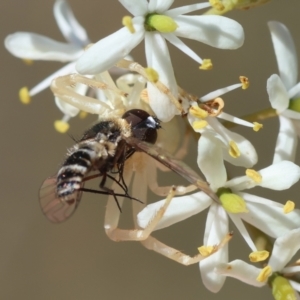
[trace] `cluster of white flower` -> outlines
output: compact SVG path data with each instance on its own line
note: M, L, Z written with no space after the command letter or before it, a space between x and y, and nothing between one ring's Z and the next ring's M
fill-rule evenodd
M175 0L118 0L134 17L123 17L123 28L91 45L86 32L77 21L65 0L55 0L54 15L61 31L68 43L62 43L34 33L18 32L8 36L5 40L5 46L12 54L25 60L55 60L69 63L30 90L22 87L19 98L25 103L30 102L30 97L51 85L57 106L65 116L54 124L61 133L69 129L68 121L80 112L98 114L99 118L110 117L121 117L125 111L135 108L141 108L155 115L162 121L165 132L157 143L164 149L173 153L174 147L169 139L181 138L172 132L177 130L174 120L186 114L189 128L199 134L198 155L194 160L219 201L212 199L202 191L195 191L196 187L177 187L177 197L170 196L147 206L142 210L136 209L136 225L142 232L161 213L160 220L153 230L163 229L209 208L204 235L204 248L200 249L202 258L208 253L206 259L174 258L171 248L147 235L144 245L184 264L199 262L203 283L211 291L218 292L224 284L227 275L257 287L270 284L275 299L299 299L300 285L292 276L300 271L297 264L287 265L300 247L300 210L294 208L295 204L290 200L284 205L277 202L244 192L244 190L259 186L277 191L288 189L300 179L300 167L294 163L298 136L300 132L300 85L297 81L297 54L291 35L285 25L274 21L268 23L280 73L271 75L267 82L267 90L274 115L279 117L280 127L272 165L258 171L251 169L257 162L257 153L250 141L244 137L227 129L217 118L258 130L263 126L256 122L251 123L223 112L224 103L220 96L236 88L247 88L249 84L247 77L240 76L240 83L214 91L202 97L195 97L183 90L177 83L168 49L167 41L199 63L201 69L208 70L212 68L211 59L203 59L185 44L180 38L192 39L220 49L235 49L243 46L244 34L242 26L235 21L220 15L234 8L247 8L264 4L266 0L248 1L218 0L169 9ZM260 268L239 260L228 262L228 239L223 242L229 231L229 218L233 222L251 249L250 262L262 263L268 258L269 252L257 246L245 223L258 228L260 233L276 239L269 262ZM133 196L145 200L148 187L159 196L168 195L169 187L158 187L156 169L148 155L139 153L126 163L125 172L126 179L131 180L134 173ZM145 40L147 68L143 68L138 64L128 59L131 52L141 41ZM246 175L228 180L225 161L233 165L246 168ZM109 235L115 228L108 216L104 226ZM204 15L186 15L204 8L210 8ZM107 216L118 213L115 207L107 206ZM122 76L114 82L111 77L111 73ZM181 159L182 153L177 153L177 159ZM90 87L95 88L91 97ZM208 247L219 243L220 247ZM183 139L178 141L184 145Z

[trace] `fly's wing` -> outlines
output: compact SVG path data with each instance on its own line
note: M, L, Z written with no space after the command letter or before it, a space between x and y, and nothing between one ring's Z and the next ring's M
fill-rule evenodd
M48 219L50 221L54 223L60 223L68 219L74 212L79 204L82 192L80 190L74 191L71 195L66 196L67 200L61 198L57 196L56 191L57 182L56 177L50 177L45 180L42 185L39 191L39 200L42 211Z
M192 184L196 186L214 200L219 203L220 201L218 197L211 189L205 180L204 180L194 171L187 165L183 162L179 160L159 147L139 140L133 137L128 137L130 138L126 138L126 142L136 149L144 152L153 158L184 178Z

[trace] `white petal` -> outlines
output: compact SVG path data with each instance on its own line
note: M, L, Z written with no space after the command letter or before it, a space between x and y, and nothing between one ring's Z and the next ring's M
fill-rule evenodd
M78 22L75 17L67 1L61 0L56 0L54 7L54 15L57 23L62 33L67 41L76 45L83 47L90 43L89 39L85 30Z
M300 118L300 113L289 109L286 110L281 113L281 114L286 117L289 118L296 120L299 120Z
M269 262L269 264L272 268L274 272L281 271L284 267L284 266L288 264L292 258L300 248L300 228L293 230L280 237L276 239Z
M134 34L130 33L128 29L125 26L116 32L102 39L88 49L80 58L77 63L76 68L79 73L84 74L94 74L101 73L112 67L115 64L122 59L131 52L131 50L137 46L142 40L144 36L144 27L142 18L137 18L137 17L133 19L133 25L136 31Z
M223 148L223 156L225 160L232 164L236 166L242 166L248 168L252 166L257 163L257 154L254 147L247 139L242 136L227 129L215 118L208 117L207 120L214 130L220 134L223 138L224 142L227 146L227 148ZM234 159L229 153L229 142L235 142L240 152L240 156Z
M167 34L162 34L163 37L173 45L200 64L202 64L203 60L190 48L185 44L178 38L172 33L165 33Z
M212 255L203 260L199 263L202 280L207 289L215 293L219 291L222 287L225 281L226 277L222 275L216 274L214 271L215 267L221 263L228 263L228 244ZM213 203L211 206L208 214L206 226L205 230L204 245L209 246L217 244L222 240L229 231L228 226L228 218L227 214L223 208L219 205Z
M247 203L247 208L250 212L238 215L246 222L250 224L259 229L268 235L276 238L284 235L288 233L289 231L300 227L300 212L297 208L288 214L284 214L283 209L283 205L280 207L276 201L274 205L267 204L266 206L264 203L264 198L263 198L245 193L239 193ZM253 198L261 201L261 203L255 202L250 202Z
M214 99L231 91L240 87L243 84L239 83L237 84L236 84L219 89L209 93L199 99L203 102L209 101Z
M31 97L35 95L45 89L49 87L54 78L56 78L60 76L69 75L67 74L75 73L75 62L71 62L55 72L43 80L35 86L29 91L29 93Z
M294 99L299 97L300 95L300 82L298 82L298 83L288 90L288 94L290 99L294 98Z
M171 9L165 12L164 14L168 16L173 18L179 15L185 14L196 11L197 10L203 9L211 6L212 5L208 2L203 2L205 3L198 3L184 6Z
M211 134L207 131L204 131L201 136L198 143L198 155L197 162L200 169L203 174L213 190L216 190L224 185L227 179L227 175L226 170L223 159L222 149L222 145L219 139L216 138Z
M294 127L293 122L293 121L281 115L279 115L280 126L276 143L273 161L274 164L283 160L295 161L295 157L298 140L297 133Z
M149 13L154 12L161 14L163 13L173 4L174 0L150 0L149 2L148 9Z
M222 275L235 278L247 284L259 287L263 286L267 283L263 283L256 280L256 279L261 271L261 269L251 265L241 260L234 260L227 264L221 264L216 267L215 270L216 273Z
M299 283L292 280L289 280L289 282L295 291L296 290L298 292L300 292L300 285ZM296 300L299 300L300 299L300 295L297 293L295 293Z
M155 229L156 230L167 227L184 220L204 210L210 205L212 201L207 195L202 192L199 192L192 195L185 196L179 197L174 197L171 203L167 209L163 217ZM158 210L164 203L165 200L162 200L155 203L153 203L144 208L137 216L138 223L140 227L144 228L154 216Z
M279 22L273 21L267 23L268 24L271 34L273 44L278 66L280 76L286 89L289 89L296 84L298 75L298 68L297 55L294 43L291 35L289 31L286 26Z
M275 190L284 190L289 188L293 185L299 180L300 176L300 167L292 162L288 161L281 161L266 168L259 171L259 172L262 177L262 181L259 185L263 187Z
M162 36L158 33L151 33L147 32L145 36L145 43L147 63L149 67L153 68L159 75L159 80L168 87L176 99L178 94L177 85L169 53L166 42ZM180 113L175 106L167 96L161 92L152 84L148 83L147 87L150 104L150 106L158 118L159 119L164 122L167 122L172 119L175 115Z
M72 61L78 58L82 53L81 47L70 44L58 42L51 39L47 37L33 33L25 32L17 32L6 37L5 42L5 46L10 53L19 58L24 59L40 60L59 61L63 62Z
M147 13L148 9L148 4L147 0L119 0L120 3L134 16L143 16Z
M174 18L174 21L177 23L178 27L174 33L179 36L199 41L209 45L213 47L224 49L234 49L238 48L242 46L244 41L244 33L243 29L241 25L235 21L225 17L221 16L207 15L201 16L179 16Z
M271 104L272 108L276 109L278 113L280 113L284 111L288 108L289 102L289 97L286 89L282 81L278 75L276 74L272 74L267 81L267 91L269 96L269 100Z

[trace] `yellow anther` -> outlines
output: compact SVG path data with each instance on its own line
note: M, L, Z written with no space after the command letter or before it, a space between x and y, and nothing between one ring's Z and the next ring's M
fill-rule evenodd
M250 178L256 183L261 183L262 179L262 177L259 173L252 169L247 169L246 171L246 175Z
M254 124L253 129L256 133L257 132L262 128L263 128L263 124L255 122L253 122L253 126Z
M84 111L80 111L79 116L80 119L83 119L87 117L88 113Z
M29 104L31 102L31 98L27 87L22 87L19 91L19 97L20 101L24 104Z
M33 64L34 61L30 59L22 59L22 60L25 64L29 66Z
M146 72L148 78L147 79L151 82L152 82L156 83L159 79L159 75L157 71L152 68L148 67L149 68L145 68L145 72Z
M191 106L189 110L189 113L193 115L193 116L197 118L204 119L208 117L208 112L204 110L197 106Z
M232 213L247 213L248 211L247 206L246 208L246 203L244 199L238 195L233 193L232 193L225 192L220 194L219 198L221 202L223 207L227 212Z
M61 120L57 120L54 122L54 126L56 130L57 131L61 133L63 133L67 132L69 128L69 124L66 122Z
M283 209L284 214L288 214L289 213L295 209L295 203L293 201L289 200L288 200L284 206Z
M211 5L211 6L220 11L224 10L225 8L221 1L219 0L209 0L209 2Z
M275 300L282 300L286 299L290 300L294 300L298 299L296 297L295 291L290 282L288 279L276 274L277 275L272 281L272 277L271 279L272 293Z
M258 262L266 260L269 256L269 252L265 250L261 250L263 251L257 251L250 253L249 258L251 262Z
M212 61L209 59L204 59L201 66L200 65L199 69L204 70L211 70L213 67Z
M229 147L229 152L230 156L233 156L231 157L236 158L240 156L240 151L238 147L234 141L230 141L229 143L230 149Z
M266 266L266 267L262 269L260 273L256 279L259 282L266 282L268 278L272 273L272 268L270 266Z
M165 15L153 14L151 15L149 15L146 19L146 28L151 31L152 30L153 32L153 29L163 33L170 33L175 31L178 27L177 23L170 17Z
M242 84L242 89L246 89L248 88L250 84L248 78L244 76L240 76L239 78Z
M135 31L132 21L132 17L128 16L124 16L122 19L122 25L126 27L132 34L136 32Z
M207 121L203 120L201 120L193 122L192 126L194 130L199 130L204 128L208 125Z
M206 257L210 256L212 254L216 251L215 249L217 248L213 246L202 246L198 248L199 253L203 256Z

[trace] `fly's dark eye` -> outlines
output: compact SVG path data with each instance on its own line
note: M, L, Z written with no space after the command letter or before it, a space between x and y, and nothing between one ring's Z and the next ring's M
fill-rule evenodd
M122 117L124 119L131 125L133 136L139 139L139 140L154 144L156 142L157 136L157 129L161 128L160 123L158 119L152 116L151 116L145 111L138 109L134 109L126 112Z

